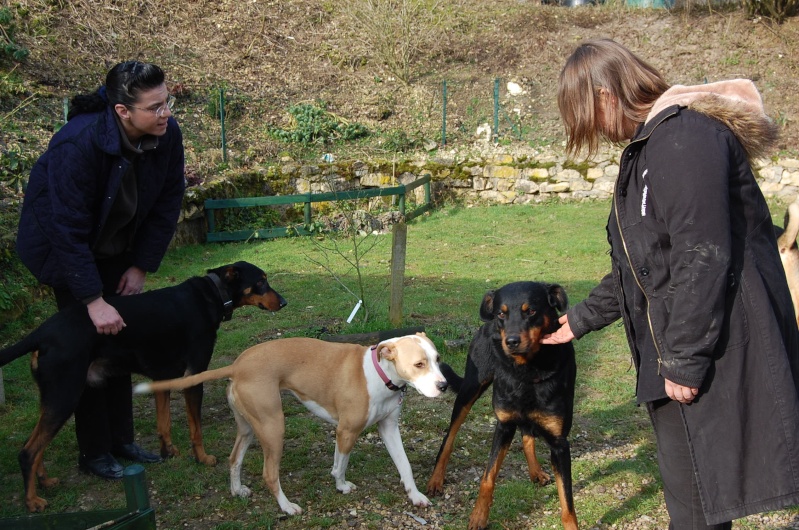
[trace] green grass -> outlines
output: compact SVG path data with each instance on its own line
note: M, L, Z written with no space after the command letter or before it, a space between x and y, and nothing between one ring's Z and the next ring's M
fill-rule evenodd
M347 478L359 487L349 495L338 494L330 473L334 444L334 428L311 417L293 398L285 398L287 425L281 480L288 497L305 508L302 516L284 517L260 479L262 455L255 443L243 465L243 482L254 490L250 500L234 498L229 495L227 457L235 437L235 425L224 396L224 382L206 384L203 415L206 449L220 460L214 469L198 465L191 460L182 396L173 393L173 438L182 456L145 470L160 529L196 528L214 530L336 528L384 528L413 523L404 511L428 520L428 528L464 529L477 494L478 480L486 462L494 424L489 395L479 400L459 435L447 477L444 498L433 498L433 508L416 508L408 503L394 467L373 426L362 435L351 457ZM605 227L609 205L605 202L553 203L526 206L446 207L409 224L402 326L424 326L445 360L462 373L466 354L465 347L446 348L447 341L468 341L481 323L476 310L485 291L519 279L558 282L566 288L572 304L584 298L609 267ZM575 418L571 436L577 514L583 528L643 528L641 516L652 517L651 528L665 527L652 435L645 413L634 405L634 375L622 329L615 324L576 342L578 369ZM239 260L252 261L268 272L270 284L288 300L288 306L275 314L244 307L222 326L212 367L231 363L245 347L281 336L317 336L323 333L345 334L389 328L387 292L391 243L389 234L367 257L361 272L367 277L370 322L345 322L355 302L328 274L306 258L319 250L305 238L182 247L169 252L159 272L148 279L148 288L168 286L213 267ZM39 404L25 358L3 367L7 402L0 411L0 518L25 514L16 455L35 424ZM517 440L502 468L490 517L491 528L560 528L556 487L531 485ZM77 451L71 421L49 446L44 458L49 472L63 483L41 494L50 502L49 513L123 506L123 487L77 473ZM453 394L431 401L410 390L402 416L403 439L419 489L424 491L451 411ZM152 397L135 396L137 441L154 450L157 445ZM0 345L16 340L54 310L46 300L33 305L20 320L0 329ZM547 446L541 441L537 449L544 468L550 470ZM755 523L743 521L736 528L757 528Z

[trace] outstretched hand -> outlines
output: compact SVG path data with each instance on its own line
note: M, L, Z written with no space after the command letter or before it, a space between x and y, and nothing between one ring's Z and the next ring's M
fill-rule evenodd
M562 344L570 342L575 338L570 327L567 314L565 314L560 316L558 320L561 326L558 330L550 334L544 335L541 341L542 344Z

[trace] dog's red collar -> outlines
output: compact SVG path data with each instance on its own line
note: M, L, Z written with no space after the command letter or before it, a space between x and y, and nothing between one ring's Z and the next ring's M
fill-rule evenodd
M233 309L233 302L227 290L222 283L220 277L214 273L210 272L206 276L216 288L222 301L223 309L223 321L231 320Z
M404 391L406 387L406 384L401 387L396 386L388 377L380 366L378 361L377 350L377 345L373 345L371 348L371 355L374 366L378 374L385 384L387 388L393 391Z

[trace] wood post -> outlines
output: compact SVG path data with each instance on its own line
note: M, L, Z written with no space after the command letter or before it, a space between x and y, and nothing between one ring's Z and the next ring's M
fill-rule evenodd
M402 321L403 291L404 276L406 252L407 230L407 226L404 222L393 224L392 231L392 246L391 269L389 319L390 323L395 326L401 325Z

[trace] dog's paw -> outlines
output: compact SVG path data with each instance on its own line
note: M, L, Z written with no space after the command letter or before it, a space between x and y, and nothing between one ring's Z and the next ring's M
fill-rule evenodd
M180 452L178 448L174 445L170 443L170 444L166 445L162 445L160 452L161 457L164 459L180 456Z
M409 499L410 499L414 506L419 506L424 507L432 505L427 497L419 491L413 492L408 492Z
M282 511L289 515L298 515L302 513L302 510L299 505L290 502L286 500L285 502L280 502L280 507Z
M444 490L442 482L434 479L432 479L428 482L426 494L430 496L435 496L442 495Z
M29 512L34 513L39 512L43 512L48 504L47 500L37 496L35 496L26 500L26 506Z
M348 481L344 481L336 483L337 490L344 494L348 494L358 488L354 484Z
M243 485L239 485L238 487L231 486L231 494L235 497L239 497L246 498L250 497L252 492L248 487Z
M547 473L542 470L544 469L540 469L535 473L531 472L530 475L533 482L543 486L547 485L550 481L550 477Z
M55 486L59 483L59 479L55 477L40 477L39 480L39 485L45 489L50 488Z
M217 462L217 458L215 456L211 455L205 455L201 462L203 464L210 467L216 466Z

